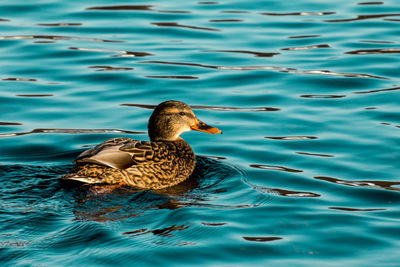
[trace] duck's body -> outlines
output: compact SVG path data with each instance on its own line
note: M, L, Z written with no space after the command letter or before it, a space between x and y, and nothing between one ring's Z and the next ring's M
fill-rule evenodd
M85 151L75 160L76 164L71 173L64 176L64 179L71 179L88 183L101 183L114 184L123 183L140 188L159 189L175 185L183 181L190 176L194 169L195 165L195 154L189 145L182 139L176 141L154 142L139 141L128 138L115 138L106 141L92 149Z
M175 185L187 179L192 173L195 167L195 155L189 144L179 137L183 131L196 130L212 133L221 133L219 129L206 125L197 119L189 106L181 102L175 101L166 101L157 106L150 118L148 128L151 141L139 141L128 138L112 138L79 155L71 172L63 176L62 179L75 180L86 183L124 184L145 189L159 189Z

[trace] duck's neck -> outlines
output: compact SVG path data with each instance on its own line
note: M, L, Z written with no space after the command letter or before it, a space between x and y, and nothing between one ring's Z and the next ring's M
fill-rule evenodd
M149 133L150 141L154 142L159 141L168 141L172 142L175 141L184 140L178 136L166 135L156 135L152 133L149 130Z
M150 119L148 126L148 133L151 141L176 141L179 137L179 135L183 132L179 130L175 124L170 123L160 120L157 119L152 116Z

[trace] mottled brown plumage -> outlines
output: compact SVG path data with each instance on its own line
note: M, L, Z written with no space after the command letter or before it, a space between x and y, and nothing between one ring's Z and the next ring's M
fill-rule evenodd
M150 117L148 126L150 141L139 141L128 138L114 138L106 141L80 154L75 161L75 165L71 172L63 176L62 179L80 181L86 183L127 184L135 187L147 189L160 189L175 185L187 179L193 172L195 165L195 154L189 145L179 135L185 131L196 130L211 133L222 133L217 128L209 126L198 120L189 106L179 101L166 101L157 106Z

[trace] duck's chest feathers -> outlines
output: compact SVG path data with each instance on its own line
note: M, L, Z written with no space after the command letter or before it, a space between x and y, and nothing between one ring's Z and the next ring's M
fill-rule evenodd
M168 158L169 156L177 169L177 174L180 175L187 177L193 172L195 165L195 155L193 151L189 145L182 139L180 139L180 140L172 142L167 142L172 146L170 151L174 150L173 153L169 153Z

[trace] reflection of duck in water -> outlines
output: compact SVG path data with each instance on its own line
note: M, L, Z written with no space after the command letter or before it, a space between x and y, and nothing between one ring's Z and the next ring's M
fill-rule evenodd
M239 198L235 192L250 189L242 180L245 175L244 171L225 162L208 157L196 155L196 164L195 169L189 178L178 184L173 186L155 190L145 190L127 186L109 186L89 184L78 187L73 187L72 191L75 204L73 211L77 220L104 222L149 215L146 211L153 210L162 210L166 209L173 210L186 207L200 207L222 209L232 209L246 207L253 205L247 194L243 194L242 202L238 203L231 203L232 199L226 198L228 194L233 194L236 202ZM259 192L252 189L249 192Z
M147 189L160 189L175 185L187 179L192 173L195 167L195 155L191 148L179 135L184 132L194 130L215 134L222 133L219 129L209 126L197 119L190 107L184 103L177 101L166 101L157 106L150 117L148 125L148 131L151 142L139 141L128 138L112 138L79 155L71 172L63 176L62 179L79 181L89 183L125 184L136 187Z

